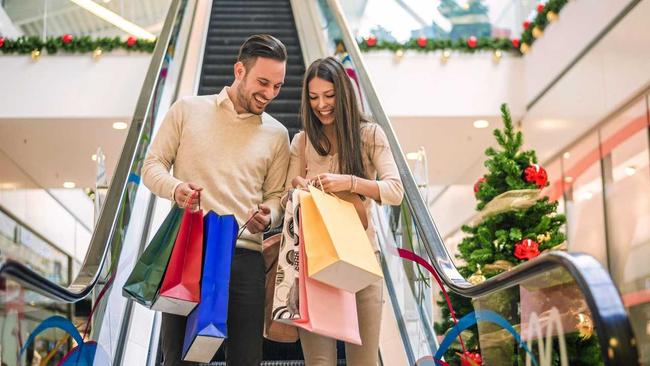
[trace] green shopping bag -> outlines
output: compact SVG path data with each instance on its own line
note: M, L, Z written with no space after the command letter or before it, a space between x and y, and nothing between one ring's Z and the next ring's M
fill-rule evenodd
M169 261L179 228L184 210L175 205L172 209L136 263L123 288L123 296L128 297L138 303L150 308L157 295L161 284Z

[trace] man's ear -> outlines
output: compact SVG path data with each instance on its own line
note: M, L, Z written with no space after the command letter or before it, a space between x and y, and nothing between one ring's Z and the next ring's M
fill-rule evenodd
M239 61L234 64L234 75L236 80L241 80L245 77L246 71L246 69L244 65L241 61Z

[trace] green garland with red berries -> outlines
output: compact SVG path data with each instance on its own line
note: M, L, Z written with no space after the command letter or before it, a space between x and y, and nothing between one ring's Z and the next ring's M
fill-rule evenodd
M44 40L42 38L34 36L25 36L14 39L0 37L0 51L4 54L19 54L23 55L30 54L39 53L46 49L48 54L56 54L60 52L67 53L87 53L100 51L107 52L118 50L125 50L131 52L142 52L149 53L153 52L157 40L140 39L132 36L125 39L118 37L105 37L95 38L88 36L76 37L68 34L58 37L49 37Z
M373 51L388 50L393 52L411 50L423 52L446 51L444 50L472 53L482 51L502 51L525 54L537 38L541 37L545 28L552 22L558 19L558 15L561 9L567 4L568 0L551 0L537 5L537 13L534 19L524 21L522 25L524 29L520 38L509 39L505 38L477 37L460 38L455 40L445 39L432 39L421 36L415 39L411 39L403 43L383 40L379 40L372 35L363 39L359 42L360 49L365 52Z

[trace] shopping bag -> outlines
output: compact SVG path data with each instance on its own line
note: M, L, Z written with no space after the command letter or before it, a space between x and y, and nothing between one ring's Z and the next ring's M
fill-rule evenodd
M184 212L171 255L158 295L151 308L153 310L185 316L191 312L200 300L200 283L203 254L203 210L192 211L187 208Z
M341 289L333 287L313 279L307 275L309 262L305 259L305 243L303 239L301 224L299 239L299 304L300 318L292 321L298 326L317 334L354 344L361 345L356 302L356 295Z
M276 268L275 280L272 303L272 311L271 316L274 322L279 323L284 323L295 326L291 319L299 319L299 313L297 307L297 296L295 296L295 304L292 304L292 294L298 294L298 259L299 247L298 236L294 229L298 228L299 190L292 190L288 194L283 224L282 235L279 248L278 262Z
M262 252L265 264L266 277L265 288L265 316L264 337L270 340L278 342L292 343L297 341L299 337L297 330L295 326L273 321L272 313L273 305L273 296L275 292L275 285L278 266L279 252L283 234L279 233L272 236L264 240Z
M384 278L370 242L353 204L326 193L310 185L309 192L301 192L300 197L302 220L301 225L304 235L306 257L309 264L309 277L334 287L355 293L373 283Z
M160 287L166 269L169 261L179 228L183 212L184 210L174 205L156 233L136 263L123 288L123 296L131 298L134 301L150 308Z
M227 336L227 322L230 278L232 261L238 229L238 225L233 215L221 216L210 210L204 218L204 238L205 248L201 286L201 300L197 307L191 312L187 320L183 349L183 360L188 361L208 363L213 357L223 341Z

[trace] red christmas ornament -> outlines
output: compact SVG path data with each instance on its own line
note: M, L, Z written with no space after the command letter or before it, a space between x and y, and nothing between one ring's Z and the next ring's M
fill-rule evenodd
M481 184L487 181L485 177L481 177L474 185L474 193L476 194L479 190Z
M470 36L467 40L467 45L471 48L475 48L477 45L477 38L474 36Z
M131 36L127 39L126 43L128 47L132 47L137 43L137 39L135 37Z
M377 44L377 40L376 37L372 36L369 36L366 40L365 39L366 43L369 47L373 47Z
M64 34L61 38L62 42L65 44L70 44L73 40L73 36L69 34Z
M461 360L461 366L481 366L482 364L482 358L480 353L478 352L471 352L467 351L462 355Z
M524 171L524 178L527 182L531 183L535 183L539 188L545 187L548 181L548 176L546 170L542 167L537 164L534 164L527 167Z
M540 254L539 249L539 244L535 241L531 239L524 239L515 244L514 253L515 257L521 260L528 260L532 259L536 257Z
M527 20L523 22L523 27L525 30L529 29L529 28L531 24L532 23L528 20Z
M542 3L541 3L537 5L537 11L538 13L542 13L544 9L545 5Z
M416 41L418 46L422 48L424 48L427 44L428 41L427 40L424 36L419 36Z
M513 47L515 48L519 48L520 44L520 40L519 38L515 38L511 40L512 44Z
M5 43L5 39L4 37L0 37L0 48L2 48L3 47Z

